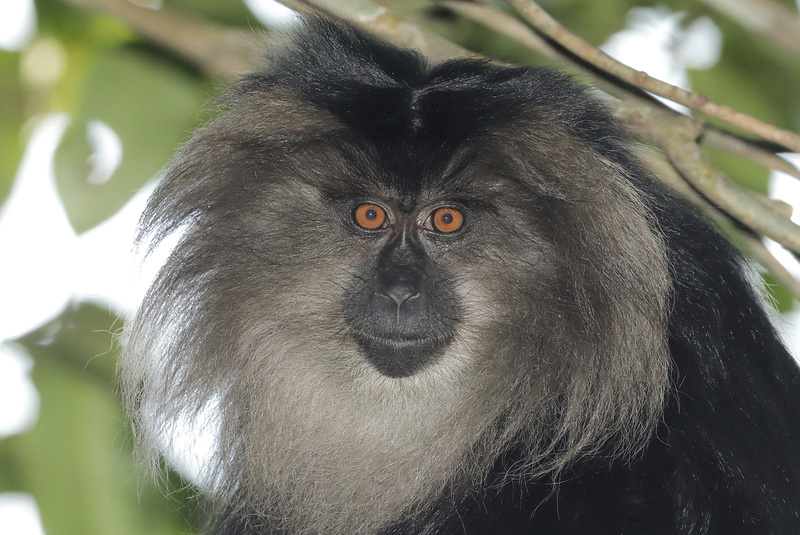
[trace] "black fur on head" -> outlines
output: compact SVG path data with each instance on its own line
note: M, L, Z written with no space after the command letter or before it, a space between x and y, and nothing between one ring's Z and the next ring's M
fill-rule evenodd
M703 440L666 421L667 437L654 438L658 425L679 409L669 401L695 380L685 370L720 365L727 327L702 325L723 316L718 275L730 276L765 337L775 339L732 250L687 208L658 189L626 148L620 128L586 90L548 69L498 67L478 60L452 60L433 66L415 52L393 47L351 27L311 17L269 59L269 67L242 80L229 91L225 111L194 135L172 164L142 217L142 238L156 244L178 230L181 237L129 327L121 373L126 400L143 445L211 406L219 418L218 448L207 474L213 496L226 510L220 533L453 533L451 523L466 515L475 534L499 521L501 532L592 533L596 531L547 531L551 481L589 478L598 491L587 511L620 489L612 465L627 471L655 453L664 466L641 485L649 489L673 470L669 440ZM665 480L655 499L667 517L679 493ZM717 248L711 260L691 242L702 238ZM685 404L702 403L709 394L702 385ZM592 476L610 473L607 494ZM696 512L677 503L675 518Z

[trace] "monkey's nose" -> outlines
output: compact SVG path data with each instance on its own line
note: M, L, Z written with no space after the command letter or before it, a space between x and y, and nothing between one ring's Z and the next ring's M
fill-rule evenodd
M371 320L389 337L404 337L417 338L424 337L430 329L430 302L428 293L425 286L422 271L405 266L393 266L395 269L382 269L376 278L368 308Z
M415 289L409 286L403 285L396 285L378 292L379 296L392 300L399 308L407 301L419 297L419 292Z

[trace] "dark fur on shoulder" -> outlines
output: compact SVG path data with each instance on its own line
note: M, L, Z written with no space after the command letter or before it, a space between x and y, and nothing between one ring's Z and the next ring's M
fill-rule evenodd
M312 17L273 54L267 70L248 76L229 91L226 110L196 133L175 159L142 218L142 238L153 246L177 231L181 238L129 327L121 371L125 398L143 449L153 451L176 427L210 409L217 417L217 450L205 469L209 493L222 512L214 531L220 535L291 534L800 534L800 373L772 327L741 255L694 210L658 185L630 152L620 127L587 91L550 69L501 67L470 59L431 65L418 54L389 45L348 26ZM360 208L371 210L368 222L357 219Z

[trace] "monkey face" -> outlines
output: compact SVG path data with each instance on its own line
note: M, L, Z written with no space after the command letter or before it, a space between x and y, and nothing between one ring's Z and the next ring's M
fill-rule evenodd
M553 286L553 267L543 252L547 245L531 218L503 203L501 196L479 191L467 192L469 180L462 176L406 199L372 182L351 200L330 184L304 187L280 188L266 196L279 202L265 201L253 209L260 217L236 217L239 237L249 241L239 254L255 253L256 257L222 267L228 280L245 279L258 283L235 302L253 313L240 315L264 325L267 319L273 327L269 342L301 329L307 334L297 338L331 350L314 352L320 361L308 364L325 366L329 360L350 362L344 369L360 369L359 360L368 364L368 368L390 378L410 377L444 359L446 369L458 362L475 361L480 350L463 343L482 329L506 333L504 344L512 343L510 332L520 321L502 311L512 309L525 316L524 310L545 306L546 286ZM514 288L502 282L502 271L514 272L518 283ZM325 341L317 339L319 333L339 333ZM250 273L253 265L266 264L271 268ZM292 307L271 307L275 302L292 302ZM527 232L511 231L511 226L527 226ZM348 178L336 178L332 184L348 184ZM229 214L217 229L231 224Z
M389 377L406 377L437 361L454 343L482 329L502 333L504 344L514 344L513 331L519 322L502 311L515 310L524 316L531 307L558 307L558 299L546 288L555 286L553 266L545 252L550 247L542 229L531 213L487 187L489 175L461 167L460 175L438 183L436 188L404 202L396 196L375 193L381 201L355 201L346 229L357 241L357 249L364 252L367 260L354 269L342 298L342 310L349 333L367 360L381 373ZM514 185L495 178L496 190L515 191ZM515 274L516 286L501 283L503 272ZM466 353L453 358L470 360L475 356L462 345L454 350ZM472 178L481 185L476 191Z
M452 241L463 228L463 210L451 206L425 207L405 213L396 206L391 208L371 203L357 204L353 212L353 231L372 244L376 251L372 262L353 277L342 303L343 311L351 333L368 360L382 373L390 377L409 376L438 356L453 341L459 316L458 300L448 276L425 250L437 245L437 240Z

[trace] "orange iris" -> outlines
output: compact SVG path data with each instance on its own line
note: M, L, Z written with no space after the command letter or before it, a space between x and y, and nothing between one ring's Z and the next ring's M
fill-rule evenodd
M458 210L451 208L440 208L433 213L433 227L438 231L444 233L451 233L460 229L463 224L463 216Z
M362 204L355 211L354 217L357 224L363 228L370 230L378 229L382 227L386 219L386 213L380 206L373 204Z

